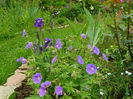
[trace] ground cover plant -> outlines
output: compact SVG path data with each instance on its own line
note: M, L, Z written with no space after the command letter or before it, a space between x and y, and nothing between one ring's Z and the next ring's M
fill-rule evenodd
M133 1L129 0L108 0L104 1L86 0L61 0L59 1L55 0L48 2L45 0L27 0L27 2L21 1L18 2L15 0L12 1L12 6L10 6L11 0L5 2L10 5L4 5L7 12L6 13L2 7L0 11L2 12L1 17L11 17L12 21L1 19L1 21L4 26L1 30L1 45L0 47L2 59L0 63L2 64L1 68L0 84L4 83L6 79L19 65L26 64L32 69L26 72L27 77L28 75L27 83L33 90L30 96L25 99L101 99L129 99L133 98L133 76L132 74L133 70L132 66L133 60L132 56L133 48L132 42L133 16L133 8L132 10ZM8 70L12 64L16 66L13 70ZM13 32L17 32L20 31L22 32L16 36ZM3 30L7 27L11 27L8 30ZM15 13L13 12L16 11L17 15L11 16ZM12 27L17 29L11 31ZM7 25L4 22L10 21ZM63 27L60 25L68 25ZM4 66L8 67L6 70ZM10 30L12 35L9 34ZM30 4L26 6L24 4ZM16 10L17 7L20 10ZM6 72L10 72L7 75ZM12 9L8 9L8 7ZM7 77L4 79L2 78ZM14 97L15 99L15 92Z

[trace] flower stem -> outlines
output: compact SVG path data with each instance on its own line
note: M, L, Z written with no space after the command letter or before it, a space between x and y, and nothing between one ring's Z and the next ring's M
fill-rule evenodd
M130 16L128 19L127 27L128 25L127 36L127 40L129 40L130 32ZM132 60L133 58L133 56L130 45L128 42L128 50L130 54L131 58ZM129 0L128 7L128 16L130 13L130 5L131 1Z

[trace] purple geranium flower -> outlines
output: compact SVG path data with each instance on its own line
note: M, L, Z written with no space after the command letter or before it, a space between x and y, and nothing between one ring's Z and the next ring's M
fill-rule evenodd
M32 42L30 42L26 45L26 49L30 49L32 46L33 45Z
M35 42L35 47L37 47L37 42Z
M88 72L88 74L92 75L92 74L97 72L97 69L95 65L93 64L88 64L86 68L86 72Z
M99 50L95 45L93 48L93 52L97 55L99 55L100 51Z
M64 94L63 93L63 88L61 86L57 86L55 92L57 96L60 95Z
M52 64L56 61L57 57L57 55L53 58L52 63Z
M21 58L17 59L17 62L23 62L21 63L26 64L27 60L23 57L19 57Z
M57 39L57 41L55 45L55 48L60 49L62 48L60 40L61 39Z
M41 84L41 86L47 88L45 87L49 87L51 84L51 82L49 81L45 81L45 82Z
M57 42L60 42L60 39L57 39Z
M84 62L81 56L79 54L78 57L78 63L82 65L84 64Z
M42 52L43 51L44 53L44 50L41 44L40 46L40 52Z
M23 38L25 36L26 34L25 28L22 35Z
M42 77L40 73L37 73L33 75L33 80L35 84L37 83L41 84L40 83L42 79Z
M50 48L52 45L52 40L48 38L46 38L45 41L44 47L47 48L49 43L50 43Z
M105 61L106 60L107 62L108 59L104 53L102 53L102 55Z
M86 85L85 89L89 89Z
M68 49L69 51L72 50L72 46L71 45Z
M88 49L91 49L92 48L90 44L88 45Z
M39 96L42 97L46 94L47 91L46 88L41 86L39 90Z
M81 37L85 39L86 39L86 35L85 34L81 34Z
M35 22L34 26L37 27L42 28L40 27L44 26L44 22L42 18L39 18L35 20Z

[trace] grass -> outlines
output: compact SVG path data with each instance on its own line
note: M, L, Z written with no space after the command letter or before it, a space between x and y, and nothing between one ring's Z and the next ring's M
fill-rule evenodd
M25 57L26 58L31 55L31 54L30 50L25 49L25 47L28 42L28 41L32 41L35 42L37 37L36 38L36 34L35 32L31 32L30 34L29 32L29 36L28 38L24 37L22 37L22 33L20 34L15 34L17 35L12 38L6 39L1 39L0 42L0 67L1 65L0 70L1 72L0 73L1 77L0 75L0 84L4 84L5 83L7 78L13 74L16 69L20 66L21 66L21 63L17 63L16 60L17 59L21 57ZM46 30L44 36L50 38L54 39L55 38L65 38L69 33L69 28L64 28L60 29L54 29L51 34L47 31Z

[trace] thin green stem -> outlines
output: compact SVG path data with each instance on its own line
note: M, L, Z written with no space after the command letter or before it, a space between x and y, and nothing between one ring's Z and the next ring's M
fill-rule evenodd
M118 47L121 57L121 59L124 59L123 56L121 49L121 48L118 35L116 32L115 35ZM113 8L114 21L115 30L117 33L117 29L116 18L115 13L114 6L112 6Z
M130 16L128 19L127 27L128 25L127 36L127 40L129 40L130 34ZM133 56L130 45L128 42L128 50L130 54L131 58L132 60L133 58ZM129 0L128 7L128 16L130 13L130 5L131 1Z

